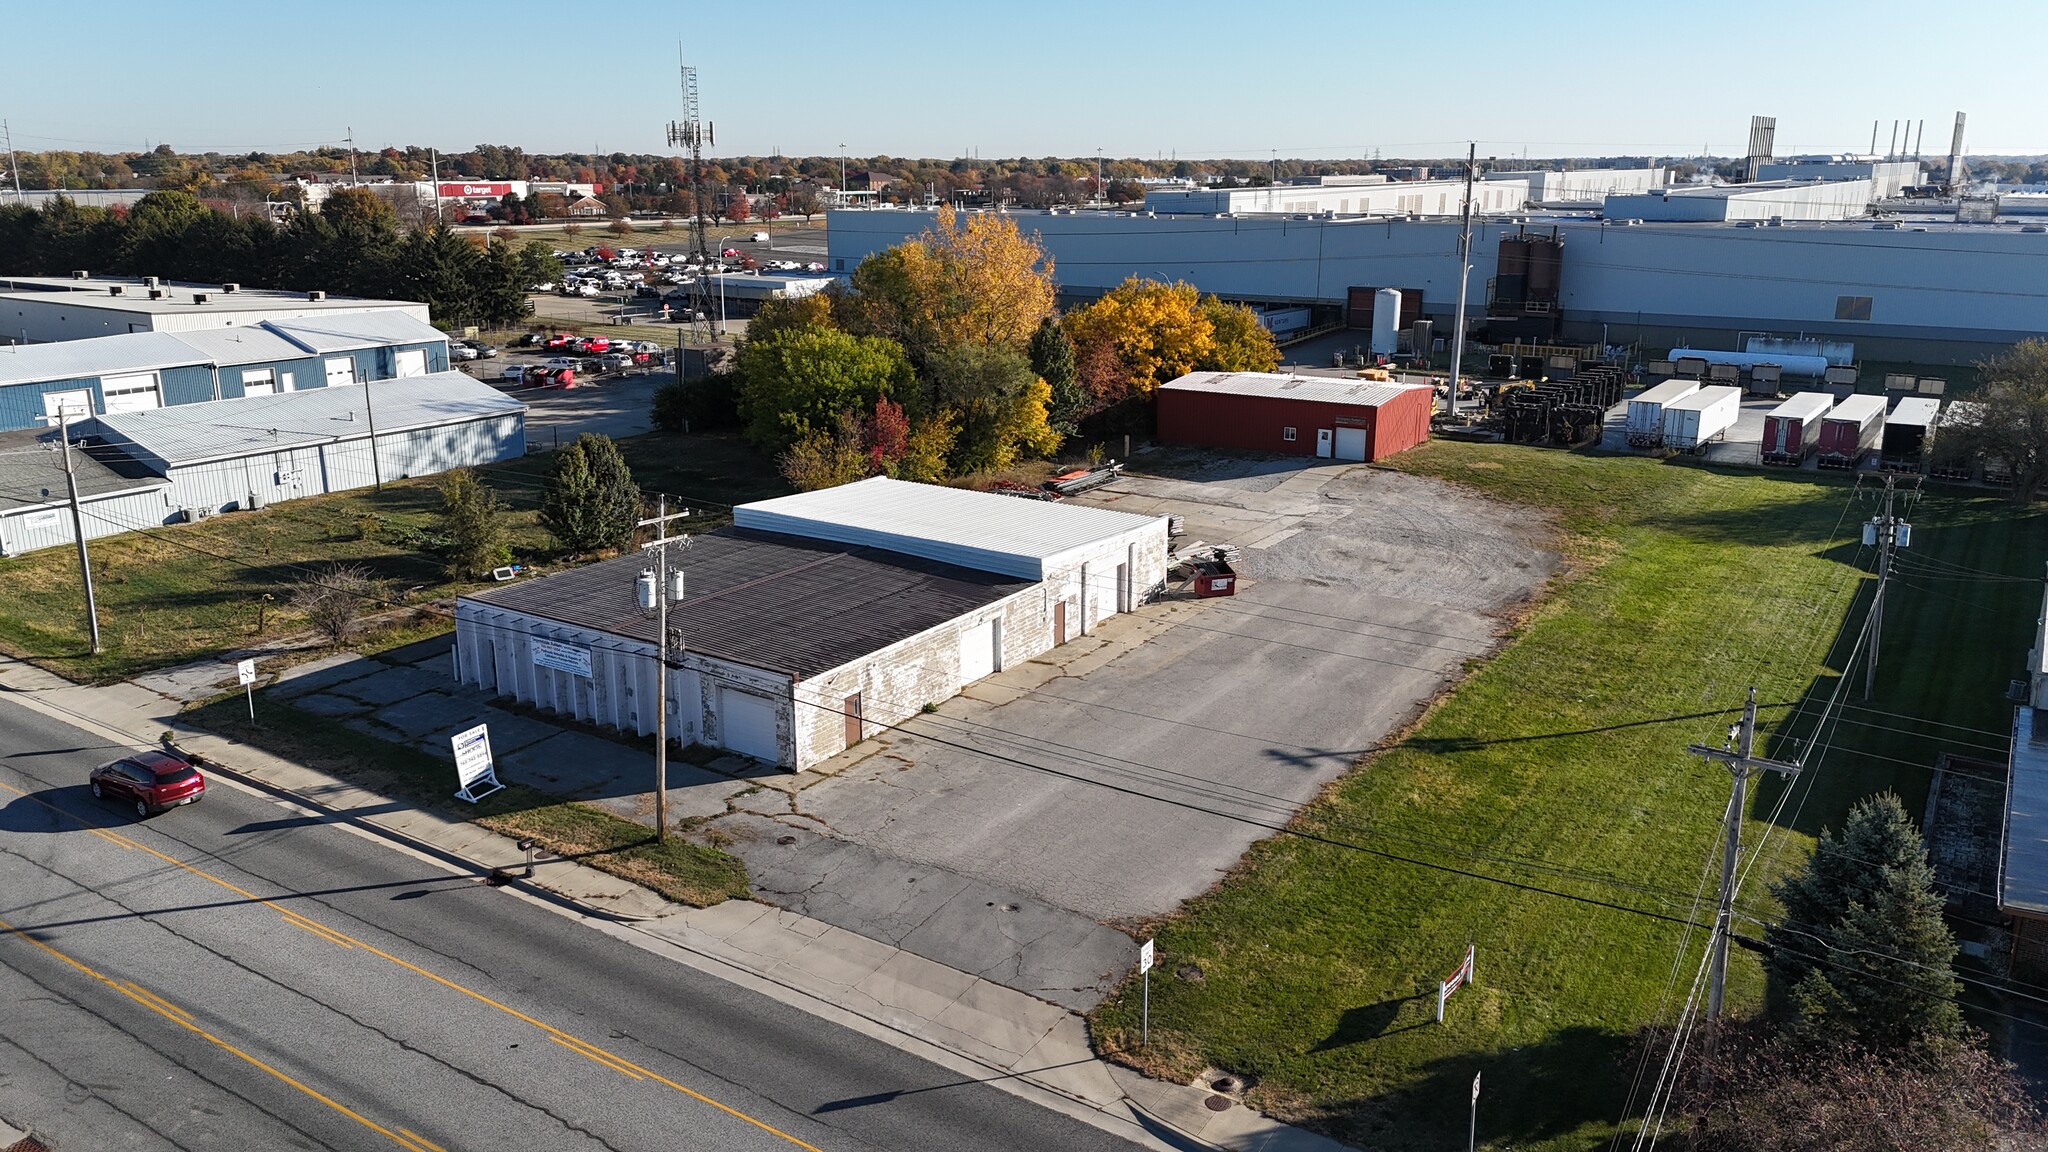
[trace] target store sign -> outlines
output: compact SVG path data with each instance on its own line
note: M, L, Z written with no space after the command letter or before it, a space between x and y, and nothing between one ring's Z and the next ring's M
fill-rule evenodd
M513 182L444 182L439 185L439 194L444 197L459 198L500 198L516 190Z

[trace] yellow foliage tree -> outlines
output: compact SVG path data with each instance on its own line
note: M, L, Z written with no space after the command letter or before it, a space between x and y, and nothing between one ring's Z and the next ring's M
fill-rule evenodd
M1078 346L1105 344L1114 349L1133 390L1147 396L1163 383L1192 371L1215 351L1215 323L1204 312L1198 289L1183 282L1165 283L1133 277L1086 307L1069 313L1064 320L1070 339Z
M1011 217L982 213L959 218L950 207L941 207L932 226L914 239L867 259L853 272L849 324L864 334L884 335L902 342L916 362L938 349L966 345L1021 351L1053 304L1052 262L1034 238L1023 237Z
M1201 300L1200 310L1212 325L1212 347L1196 364L1197 370L1232 372L1271 372L1280 362L1280 353L1273 335L1259 321L1257 314L1244 305L1225 303L1213 295Z

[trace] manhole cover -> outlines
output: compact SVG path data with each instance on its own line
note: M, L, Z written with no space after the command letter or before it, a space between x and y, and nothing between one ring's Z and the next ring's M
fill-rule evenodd
M1233 1107L1234 1102L1228 1096L1218 1095L1210 1095L1204 1102L1207 1109L1216 1112L1226 1111Z

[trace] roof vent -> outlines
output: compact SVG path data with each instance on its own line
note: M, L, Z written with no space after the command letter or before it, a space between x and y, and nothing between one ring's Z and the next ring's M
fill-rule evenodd
M88 279L90 275L89 271L80 269L71 271L71 278L78 280L83 280Z
M205 293L199 293L195 292L192 298L194 305L203 305L209 302L209 295Z
M110 285L108 289L111 296L121 296L124 291L124 286L118 285Z
M159 278L154 276L145 277L143 282L145 287L151 289L156 289L161 286L161 282Z
M306 292L306 300L316 302L326 300L326 294L324 291L316 290Z
M221 284L221 292L230 294L239 291L241 286L237 283L230 283Z
M148 292L148 298L152 300L162 299L166 294L163 290L156 288L151 288Z

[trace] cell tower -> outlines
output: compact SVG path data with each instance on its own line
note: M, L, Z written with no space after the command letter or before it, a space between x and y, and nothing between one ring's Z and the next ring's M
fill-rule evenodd
M670 146L687 148L689 153L689 178L692 196L692 244L696 267L690 296L691 322L694 327L699 316L709 323L711 303L708 279L712 267L708 244L702 157L704 146L715 143L715 126L701 120L696 68L681 63L682 56L680 43L678 50L683 105L682 118L668 125L667 136Z

